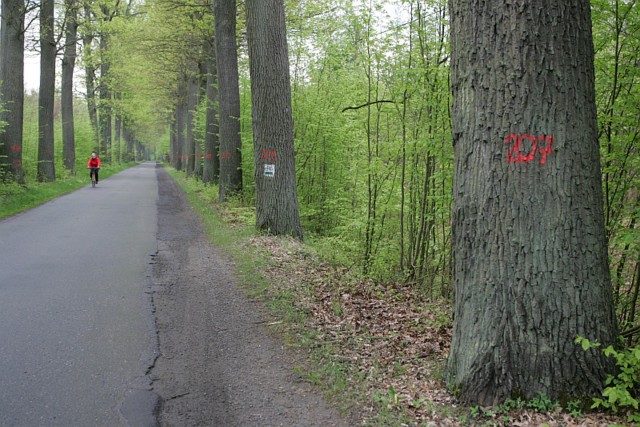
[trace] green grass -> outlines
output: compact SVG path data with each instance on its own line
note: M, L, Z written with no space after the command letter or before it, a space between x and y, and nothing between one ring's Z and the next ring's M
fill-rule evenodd
M7 217L40 205L50 200L78 189L90 183L86 165L92 151L96 149L95 137L89 121L86 105L82 102L76 101L74 105L75 129L75 144L76 158L75 165L77 173L74 177L63 166L61 120L56 118L54 134L56 182L50 183L41 183L36 181L37 171L38 129L38 101L37 94L32 92L25 95L22 157L24 178L26 182L24 186L10 183L0 183L0 219ZM103 160L99 178L103 179L130 167L136 163L122 164L108 164Z
M27 179L26 185L19 185L14 183L6 184L0 183L0 219L8 217L29 209L36 207L53 199L76 190L90 183L88 175L83 170L75 176L65 174L52 183L40 183L34 180ZM130 164L110 165L101 168L100 173L100 178L104 179L132 166L136 163L128 163Z

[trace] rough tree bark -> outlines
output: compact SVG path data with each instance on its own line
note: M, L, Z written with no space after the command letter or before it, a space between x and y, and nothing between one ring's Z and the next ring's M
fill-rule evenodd
M24 0L2 0L1 4L0 39L0 103L3 107L0 112L0 121L5 122L5 126L0 132L0 181L15 181L19 183L24 183L22 162L23 118L24 94Z
M75 162L75 141L74 124L73 101L73 76L76 57L77 21L77 6L75 0L66 0L65 3L66 22L65 27L65 44L63 54L61 72L61 105L62 125L63 147L63 163L65 168L69 170L75 175L76 171Z
M198 127L194 126L195 163L194 168L194 175L199 179L203 180L203 147L206 130L206 115L205 120L204 127L199 125ZM206 61L201 59L198 65L199 72L198 75L197 107L199 108L203 100L206 100L207 82L207 68Z
M54 0L42 0L40 10L40 75L38 125L39 129L38 140L38 156L37 177L40 182L55 182L54 141L54 121L55 73L56 43L54 35Z
M191 69L187 78L186 117L185 124L186 130L185 147L186 151L184 156L186 161L185 168L186 176L188 177L195 173L196 153L194 134L194 122L195 112L197 105L199 86L197 77Z
M215 37L217 62L220 117L219 121L220 163L219 199L222 203L231 195L240 193L242 189L242 169L240 123L240 104L236 36L236 0L215 0L214 6L215 24Z
M110 65L107 55L110 42L108 33L104 30L100 36L99 49L100 47L100 68L99 95L100 101L98 111L98 120L100 139L101 151L104 157L104 161L111 162L112 128L112 111L111 100L112 96L109 79ZM106 6L101 6L104 22L109 21L110 11Z
M176 124L175 117L172 117L172 120L170 124L170 138L169 161L173 168L177 169L177 159L176 136Z
M612 302L603 220L602 195L596 121L590 9L588 0L548 1L454 0L450 3L453 101L452 118L455 164L453 231L455 299L454 331L448 366L449 383L465 403L488 405L516 396L530 398L541 391L553 399L599 393L610 364L598 350L584 351L573 342L578 335L606 344L613 343L617 333Z
M84 19L86 27L83 32L83 61L85 69L85 78L86 96L88 113L94 136L96 147L95 151L99 153L99 144L100 138L97 111L95 81L96 83L96 69L94 63L94 56L92 44L94 39L93 30L89 24L92 22L93 16L90 5L88 2L84 4Z
M125 145L125 157L128 162L135 160L134 153L134 139L132 131L129 124L126 120L123 123L122 131Z
M176 162L175 170L183 170L186 166L185 144L186 110L186 83L182 79L178 88L178 97L175 112L175 146L176 150L175 154Z
M300 222L296 182L289 65L284 5L282 0L246 0L247 18L247 35L250 61L254 146L255 181L256 189L256 225L258 229L277 235L290 235L301 239L303 235Z
M215 50L212 45L210 49L210 57L207 62L208 68L207 76L206 127L204 150L204 160L203 183L218 183L220 163L219 156L218 119L218 102L217 75L215 54Z
M123 121L121 112L118 110L115 115L114 122L114 133L113 137L114 141L113 158L115 163L121 163L121 154L122 132L122 125ZM116 93L115 96L116 100L121 98L121 93Z

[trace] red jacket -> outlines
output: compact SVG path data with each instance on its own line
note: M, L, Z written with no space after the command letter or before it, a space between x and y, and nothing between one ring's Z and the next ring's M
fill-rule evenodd
M88 167L91 168L100 168L100 160L97 156L96 158L91 157L88 162Z

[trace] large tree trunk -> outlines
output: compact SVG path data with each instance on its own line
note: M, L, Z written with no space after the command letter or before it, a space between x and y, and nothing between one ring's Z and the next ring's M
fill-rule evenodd
M129 126L129 124L125 121L123 124L123 134L125 141L126 152L126 156L127 162L135 161L134 152L134 137L132 131Z
M118 110L115 115L114 124L114 137L113 135L114 142L113 157L114 163L121 163L121 151L122 129L122 125L123 121L122 118L122 114ZM116 93L116 99L121 97L119 93Z
M99 91L100 101L98 114L99 122L101 150L105 161L111 162L112 128L112 113L111 98L112 96L109 81L108 83L110 66L108 58L109 40L109 36L106 32L102 32L100 39L100 72ZM103 6L102 11L105 17L109 15L109 10Z
M100 142L96 97L96 90L95 86L96 78L96 69L94 63L94 58L93 43L94 37L90 29L85 29L83 37L83 45L84 49L83 56L83 60L85 68L85 76L86 96L88 113L94 136L94 141L96 145L95 151L99 153L99 140ZM91 9L88 1L84 6L85 21L89 22L93 19Z
M186 118L185 122L186 128L186 134L185 145L186 151L185 155L186 159L185 171L187 176L191 176L195 171L196 153L194 137L194 122L195 112L197 105L198 94L199 88L197 75L191 74L187 77Z
M173 117L170 126L170 139L169 156L169 160L170 164L173 168L177 169L177 159L176 136L176 122L175 117Z
M65 44L62 62L61 95L62 132L63 140L63 159L64 167L69 170L75 175L76 171L75 162L75 141L74 124L73 101L73 78L76 56L77 20L76 0L66 0L66 15L65 38Z
M53 117L55 89L55 73L56 43L53 31L54 13L54 0L42 0L40 11L40 76L38 125L39 129L38 142L38 156L37 177L39 181L48 182L55 181L54 144L54 121Z
M198 86L197 106L198 112L201 107L203 100L205 103L205 122L201 124L199 120L193 120L199 123L196 129L195 125L194 126L195 161L194 171L194 175L200 179L203 179L203 148L206 131L206 107L207 85L207 66L206 61L202 61L199 63Z
M4 122L5 126L0 128L0 181L15 181L19 183L24 183L22 159L24 88L24 0L2 0L1 7L2 11L0 25L0 107L0 121Z
M219 173L220 163L218 151L219 151L218 124L218 102L217 75L215 53L215 49L211 48L210 52L212 56L208 61L207 84L206 117L204 153L204 160L203 183L217 183L219 178Z
M219 128L220 150L220 165L219 200L223 203L229 196L242 192L242 170L240 120L240 103L236 38L236 0L215 0L214 6L215 24L215 35L219 93L219 105L220 111Z
M603 220L602 195L595 108L593 57L589 1L548 2L485 0L455 0L451 2L451 28L453 115L452 119L455 156L453 235L455 292L454 332L448 366L450 384L464 402L484 405L519 396L529 399L540 391L554 399L564 396L577 397L599 392L611 364L596 350L584 351L573 342L578 335L605 344L613 343L617 333L612 303Z
M284 5L282 0L246 0L247 16L247 29L250 65L253 121L256 198L256 225L259 230L264 230L276 235L291 235L297 238L302 238L302 228L300 222L297 195L294 152L293 121L291 107L290 79Z
M176 123L175 128L176 133L175 137L177 162L176 163L176 170L181 170L186 167L186 162L187 160L184 153L185 149L185 129L186 107L184 100L182 100L177 103L175 114Z

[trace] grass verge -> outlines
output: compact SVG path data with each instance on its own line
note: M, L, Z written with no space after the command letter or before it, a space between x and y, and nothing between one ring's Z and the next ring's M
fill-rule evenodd
M74 176L66 173L62 177L58 177L56 181L51 183L42 183L30 180L24 185L20 185L13 183L4 184L0 182L0 219L8 217L40 205L55 198L71 192L90 184L90 181L87 174L83 171ZM137 163L126 163L128 164L111 165L103 166L100 170L100 177L102 180L135 165Z

